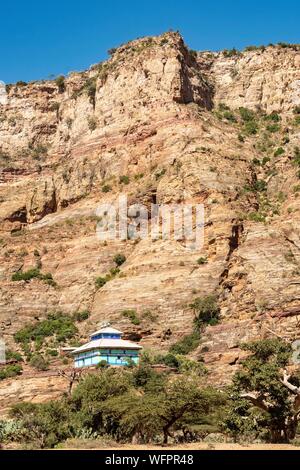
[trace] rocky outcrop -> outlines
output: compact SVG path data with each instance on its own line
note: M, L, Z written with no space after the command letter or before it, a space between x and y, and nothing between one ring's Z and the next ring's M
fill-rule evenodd
M225 383L245 354L239 348L240 342L273 334L293 339L298 337L297 314L284 314L299 310L299 181L294 161L294 149L299 143L300 131L293 112L300 101L299 51L292 48L269 47L263 50L245 52L231 57L223 53L194 53L188 50L177 33L169 33L162 36L134 41L118 48L107 62L93 66L87 72L70 74L59 87L53 80L9 87L7 104L0 106L0 217L1 221L0 282L0 327L7 344L14 346L13 334L25 324L52 311L72 312L89 308L92 316L79 327L84 339L99 322L109 320L129 334L139 338L145 347L165 351L177 340L192 329L193 313L189 306L194 299L212 293L217 295L221 308L221 324L206 329L199 347L192 355L206 362L211 382ZM126 194L131 204L203 203L205 210L205 235L203 249L189 252L182 241L166 240L112 240L104 243L96 237L98 204L116 204L119 194ZM47 285L40 279L16 282L10 280L14 272L38 265L55 279L57 286ZM246 134L238 112L239 106L253 109L260 124L256 134ZM115 265L113 259L116 253L125 254L126 260L119 273L97 291L95 277L106 275ZM124 309L136 309L141 323L135 326L121 314ZM270 121L263 116L275 111L280 115L279 128L266 129ZM1 382L3 400L7 408L9 390L15 381ZM24 385L24 393L30 395L29 386L21 376L16 383ZM40 381L38 386L42 397L49 382ZM235 119L219 110L229 109ZM200 256L207 262L198 265Z

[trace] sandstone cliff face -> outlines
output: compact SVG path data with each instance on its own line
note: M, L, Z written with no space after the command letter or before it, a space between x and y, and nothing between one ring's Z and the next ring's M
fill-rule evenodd
M300 52L291 48L269 47L262 51L252 51L228 57L222 53L190 53L177 33L169 33L160 37L135 41L119 48L108 62L94 66L87 72L70 74L61 90L54 81L48 81L10 87L6 105L0 105L0 202L1 235L0 296L0 322L2 333L8 344L13 345L13 334L25 324L52 311L72 312L89 308L92 317L80 327L83 339L103 320L109 320L128 333L137 335L145 347L163 351L192 329L193 313L189 307L194 298L213 293L218 294L222 319L219 325L207 328L194 357L204 357L212 381L223 383L235 369L242 357L239 342L276 333L293 339L299 336L296 312L300 311L300 259L298 177L293 161L294 149L299 143L300 127L294 123L293 111L300 103ZM130 203L203 203L205 208L205 242L202 251L187 251L182 243L168 240L117 241L101 242L96 237L96 210L99 204L116 202L119 194L126 194ZM267 131L267 120L257 134L237 138L243 131L240 123L218 112L219 103L233 111L240 107L250 108L258 114L276 112L281 116L280 129ZM14 282L10 279L14 272L35 266L38 262L43 272L51 272L58 287L46 285L40 280ZM121 252L127 257L121 273L100 289L95 288L95 277L104 275L114 266L113 256ZM134 326L120 314L125 309L136 309L141 316L146 309L154 312L158 320L143 319L139 326ZM264 180L264 193L245 190ZM130 184L119 183L122 175L129 176ZM205 265L196 264L199 256L208 259ZM261 161L264 156L268 159L258 166L253 163L255 159ZM108 192L101 191L105 185L112 189Z

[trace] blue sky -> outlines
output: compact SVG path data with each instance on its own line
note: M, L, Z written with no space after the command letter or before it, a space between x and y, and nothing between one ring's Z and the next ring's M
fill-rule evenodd
M161 0L101 1L39 0L23 1L15 0L11 2L2 2L0 9L1 20L0 37L0 80L9 83L19 80L28 81L85 69L91 64L104 60L107 56L107 50L129 40L146 35L157 35L171 29L181 31L186 42L192 49L203 50L216 50L235 47L242 48L246 46L280 42L300 43L300 4L299 0L274 1L268 0L234 0L230 1L222 0L201 1L181 0L165 1Z

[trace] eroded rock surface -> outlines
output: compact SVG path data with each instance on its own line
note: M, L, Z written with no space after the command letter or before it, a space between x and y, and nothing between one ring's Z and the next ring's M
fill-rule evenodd
M298 338L299 328L296 315L280 316L280 312L294 311L300 300L299 180L294 162L295 147L299 145L300 127L294 123L294 111L300 103L300 52L291 48L271 47L228 57L221 53L190 53L177 33L169 33L162 36L134 41L118 49L107 63L94 66L86 72L70 74L61 91L53 80L9 87L7 104L0 104L0 218L1 222L0 281L0 327L7 344L15 348L13 334L29 322L44 318L52 310L71 314L78 310L90 309L91 317L79 326L83 340L101 321L110 320L117 327L140 338L143 345L158 351L165 350L193 328L193 313L189 306L194 298L216 293L221 306L221 324L206 329L199 347L191 356L203 359L210 373L210 381L221 384L226 382L244 356L239 347L240 342L275 334L292 339ZM96 236L96 211L99 204L116 203L119 194L126 194L131 204L203 203L205 208L205 241L202 250L187 252L183 243L172 240L133 240L100 242ZM0 382L2 407L6 409L10 400L55 396L61 385L54 376L34 383L24 376ZM255 135L243 135L242 123L219 115L219 104L236 112L240 106L261 114L276 112L281 117L278 131L266 131L267 120ZM16 271L28 269L38 265L43 272L52 274L57 286L47 285L41 280L13 282L11 278ZM123 253L127 257L120 273L98 291L95 285L96 277L106 275L115 265L113 259L116 253ZM124 309L135 309L142 318L145 311L155 312L155 322L146 315L136 327L121 315ZM265 181L263 191L247 190L260 181ZM129 176L129 184L120 183L120 176ZM266 157L270 159L259 165L252 163ZM208 262L202 265L196 262L201 256ZM11 389L20 386L23 391L11 393ZM284 150L276 155L278 147Z

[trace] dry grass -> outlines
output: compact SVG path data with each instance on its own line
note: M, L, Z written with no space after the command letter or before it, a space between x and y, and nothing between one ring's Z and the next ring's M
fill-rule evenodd
M188 444L163 446L155 445L144 445L124 444L124 445L111 442L100 442L97 440L85 440L73 439L68 441L63 446L62 444L61 449L100 450L181 450L185 451L192 450L226 450L230 451L235 450L299 450L296 446L285 444L249 444L223 443L209 444L211 443L194 443Z

